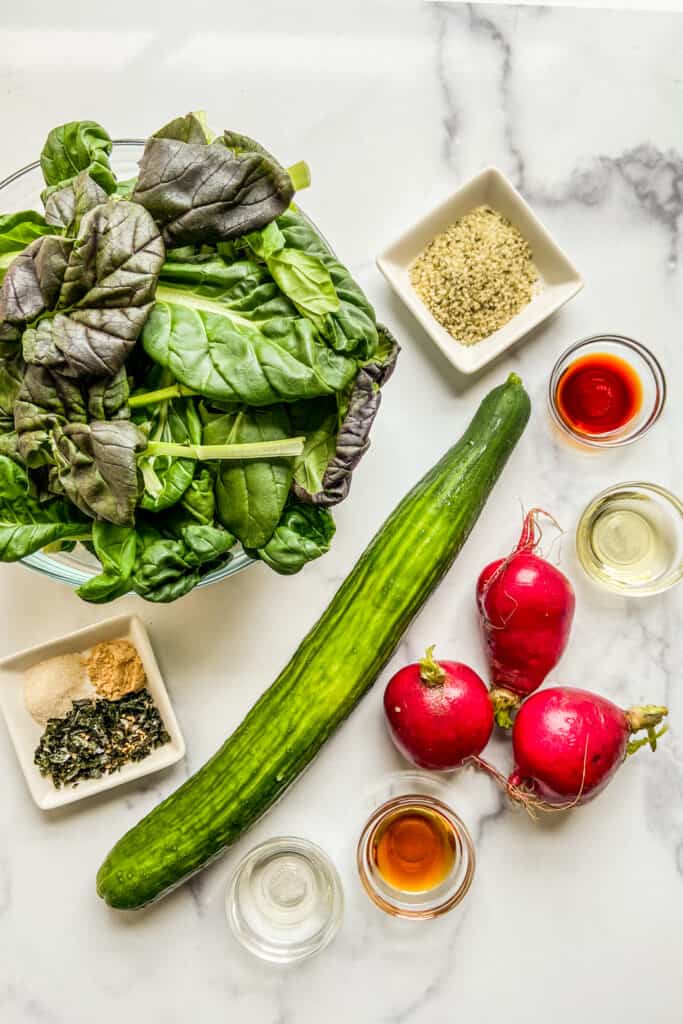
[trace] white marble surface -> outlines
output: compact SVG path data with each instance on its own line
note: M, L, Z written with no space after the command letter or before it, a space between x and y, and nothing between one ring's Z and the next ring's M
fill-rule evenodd
M115 135L144 135L178 112L206 106L213 123L247 130L288 161L306 157L315 176L306 204L404 344L403 354L349 501L339 510L334 552L296 578L278 578L262 566L165 608L125 599L115 610L138 610L147 622L188 742L187 765L68 811L47 815L33 807L5 733L0 731L0 1019L3 1024L234 1021L262 1024L343 1024L443 1024L454 1020L570 1024L576 1021L675 1024L681 1020L680 970L683 909L683 690L681 685L683 590L638 604L604 597L581 578L570 539L579 509L607 483L643 476L683 492L681 455L683 271L679 228L683 210L682 17L667 15L432 5L398 0L348 0L342 3L119 3L113 4L26 2L4 6L0 33L1 175L34 158L49 127L72 117L95 117ZM361 897L351 862L361 792L399 762L384 734L379 698L392 669L436 641L440 652L484 670L472 600L473 581L484 562L511 547L520 523L520 503L547 506L568 529L561 562L577 585L578 609L573 641L555 679L598 689L624 704L648 700L671 705L671 731L655 757L643 751L590 807L535 825L506 808L488 780L466 773L452 780L452 798L475 833L479 862L475 886L461 910L437 923L406 929L380 916ZM404 492L460 433L482 395L513 367L521 373L535 401L532 422L455 568L408 634L375 688L281 804L216 865L149 912L125 916L109 911L94 895L94 873L109 845L214 751L282 666L384 517ZM473 382L458 379L391 295L373 266L373 256L407 224L472 173L491 162L510 174L586 276L586 291L514 354ZM345 882L348 907L340 937L323 956L290 970L268 968L235 947L222 914L225 883L238 857L256 841L283 831L311 837L333 854ZM575 338L604 329L627 333L651 345L664 362L671 394L664 418L645 440L624 452L587 459L563 448L552 437L543 403L546 378L556 355ZM17 566L0 570L1 651L7 652L112 614L81 603L67 590ZM506 767L510 751L500 741L491 756Z

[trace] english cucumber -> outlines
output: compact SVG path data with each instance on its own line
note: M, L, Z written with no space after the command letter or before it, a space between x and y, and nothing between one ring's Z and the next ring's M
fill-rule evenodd
M375 536L323 614L285 668L211 760L132 829L112 849L97 874L97 892L111 906L123 909L139 908L160 897L197 872L243 834L294 781L377 678L409 624L459 553L528 419L531 404L519 378L514 374L485 398L464 435L402 500Z

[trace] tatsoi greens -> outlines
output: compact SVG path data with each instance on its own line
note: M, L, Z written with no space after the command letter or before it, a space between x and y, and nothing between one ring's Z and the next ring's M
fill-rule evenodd
M399 349L352 278L292 201L295 191L310 182L303 162L286 169L253 138L231 131L213 137L201 112L173 119L147 140L137 179L118 182L110 163L112 140L95 121L71 122L51 130L41 155L44 213L26 210L0 216L0 561L17 560L45 546L69 548L81 541L99 560L102 571L79 589L81 598L102 603L134 590L151 601L170 601L190 591L205 574L227 563L236 544L280 573L291 574L329 549L335 527L328 508L347 496L353 469L368 446L382 386L392 370Z

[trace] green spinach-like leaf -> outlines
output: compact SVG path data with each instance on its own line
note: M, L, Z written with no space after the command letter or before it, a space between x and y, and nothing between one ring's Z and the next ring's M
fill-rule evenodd
M195 460L165 456L144 455L137 460L143 483L143 488L139 501L140 506L149 511L157 511L170 507L180 500L192 481L195 473ZM190 399L178 399L157 404L148 409L143 407L136 415L136 422L143 426L149 441L166 441L182 444L200 444L202 440L202 427L194 402Z
M113 600L129 591L131 578L135 565L137 545L137 536L133 526L119 526L104 521L96 520L92 525L92 543L94 552L101 564L102 571L77 588L78 597L93 603L103 603Z
M0 215L0 282L4 275L5 271L16 255L32 242L44 235L54 233L54 228L48 223L42 215L32 210L24 210L12 214Z
M321 318L340 309L340 301L336 293L331 275L320 258L312 254L291 248L284 248L268 257L267 266L275 281L283 292L288 296L301 313L316 322Z
M325 415L317 403L302 402L292 408L292 424L296 433L304 432L306 436L304 451L296 460L293 492L300 501L322 506L332 506L344 500L348 493L354 469L370 446L370 432L381 402L381 388L393 372L399 350L398 344L384 325L379 325L379 341L375 357L360 368L353 383L339 398L337 415L333 417L331 410Z
M129 420L95 421L89 423L68 423L63 429L55 428L54 464L50 476L50 485L53 492L62 491L84 514L118 525L132 525L138 494L136 456L146 445L145 435Z
M33 210L23 210L12 213L0 215L0 254L9 253L17 254L31 242L44 235L54 233L52 228L41 214Z
M289 406L289 410L292 428L296 435L305 437L304 450L294 461L294 481L308 493L313 494L323 490L325 473L335 453L339 426L339 419L337 395L294 403Z
M187 519L193 519L203 525L213 525L216 513L216 503L214 489L214 479L210 470L206 467L198 467L195 476L181 498L179 508Z
M202 299L220 303L221 311L228 314L257 324L276 319L296 319L299 315L294 305L280 290L264 264L243 257L232 259L221 257L214 252L202 255L196 252L194 256L184 250L175 250L173 260L163 264L160 285L162 299L192 302ZM182 252L185 256L182 260L176 257Z
M120 198L128 200L133 196L137 182L137 177L127 179L118 181L116 188L115 195Z
M214 474L210 468L198 466L194 477L179 502L164 513L163 522L166 529L172 532L194 523L207 526L216 526L216 502L214 490L215 483Z
M228 531L217 526L209 526L189 521L184 525L175 528L175 531L186 548L186 559L197 566L202 567L224 561L226 555L235 544L235 537Z
M355 354L359 359L368 360L374 355L378 340L374 310L360 287L353 279L346 267L338 261L310 222L297 209L291 208L277 219L277 225L284 238L287 249L298 250L318 258L329 272L339 303L339 310L326 313L322 318L321 331L327 342L335 351Z
M65 184L83 171L87 171L95 182L108 194L112 193L116 186L116 179L109 165L109 157L113 143L103 127L94 121L85 120L71 122L58 126L50 131L40 157L41 168L47 187L43 194L44 200L51 189Z
M57 498L47 501L41 501L34 496L28 476L25 470L10 458L0 454L0 561L10 562L15 561L59 540L88 535L91 524L69 503Z
M137 593L148 600L158 602L169 602L181 597L195 587L203 575L230 560L230 549L235 545L235 539L230 533L218 527L193 523L168 528L170 522L167 517L157 517L166 531L145 523L138 529L138 552L132 582Z
M322 556L329 550L332 538L335 532L335 525L329 510L308 505L290 504L285 509L281 519L267 544L255 551L247 552L262 560L278 573L287 575L297 573L307 562Z
M245 547L258 548L267 542L279 520L291 486L293 471L291 459L224 461L217 466L216 491L217 519L240 540ZM289 436L290 427L286 409L281 405L260 409L245 409L213 418L204 426L204 442L208 444L239 443L276 440Z
M310 318L320 329L324 328L323 316L340 309L340 303L329 271L319 256L299 249L286 247L285 238L274 221L261 232L252 232L244 240L256 257L263 260L277 285L302 315Z
M158 288L156 303L143 332L142 341L149 356L170 370L175 379L203 396L217 401L245 403L258 406L333 393L343 389L356 373L356 360L334 352L320 341L312 323L306 319L293 317L276 317L256 324L244 318L222 302L163 285Z

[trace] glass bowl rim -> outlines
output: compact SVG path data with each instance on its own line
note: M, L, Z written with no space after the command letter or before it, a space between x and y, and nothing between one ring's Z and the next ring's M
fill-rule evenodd
M27 164L16 170L0 181L0 189L5 188L28 173L41 167L39 159ZM137 145L144 146L147 140L136 138L123 138L119 139L111 139L112 146L135 146Z
M655 587L651 585L641 588L632 588L603 580L592 575L586 570L578 550L579 531L600 502L612 494L629 488L654 493L663 498L683 522L683 501L675 494L664 486L647 481L637 480L628 480L608 487L593 496L580 514L576 528L574 538L578 561L589 580L599 586L622 597L643 598L658 596L670 590L683 580L683 560L669 571Z
M344 892L341 878L336 866L326 851L316 843L303 837L286 834L273 836L251 847L239 860L227 882L224 899L225 911L229 927L237 942L255 956L272 963L296 963L308 959L326 948L339 932L344 912ZM315 858L325 874L330 887L330 915L323 928L306 943L299 943L292 946L287 955L268 955L265 949L260 949L250 942L242 929L235 909L237 904L236 895L237 885L246 866L257 856L285 849L292 849Z
M577 340L564 350L557 359L550 374L547 396L549 408L554 422L562 432L579 444L596 449L602 449L622 447L632 443L644 436L660 417L666 404L667 392L666 378L660 362L651 350L641 342L628 336L609 332L601 332ZM577 357L582 349L601 342L610 342L636 353L643 361L649 370L655 385L656 395L655 403L647 418L635 431L617 436L615 432L599 435L592 435L573 430L561 415L557 407L556 395L559 381L565 369L564 365L571 356Z

